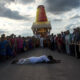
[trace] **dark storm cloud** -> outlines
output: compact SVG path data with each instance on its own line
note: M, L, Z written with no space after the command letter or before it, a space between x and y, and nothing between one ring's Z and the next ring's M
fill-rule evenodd
M53 19L53 21L57 21L58 22L62 21L62 19Z
M36 1L34 0L4 0L1 2L8 3L14 2L17 3L26 4L31 3Z
M80 0L45 0L45 4L44 4L49 12L53 12L55 14L59 14L70 10L76 8L80 6Z
M4 17L17 20L30 20L30 16L27 15L25 16L20 15L18 11L13 11L10 9L4 6L7 4L5 3L9 3L17 1L17 0L1 0L0 3L0 17ZM29 3L35 0L18 0L19 1L23 2L24 3Z
M18 11L13 11L6 7L5 8L5 4L0 4L0 17L4 17L17 20L30 20L30 17L28 15L24 16L20 15Z
M15 2L15 0L1 0L0 2L4 3L8 3Z
M0 11L0 17L6 17L7 18L19 20L26 19L24 16L19 15L19 12L15 11L13 11L5 7L3 6L5 5L1 6L0 5L0 9L1 13Z
M16 0L16 2L18 2L22 4L26 4L31 3L36 1L34 0Z
M80 18L80 15L76 15L70 18L71 19L75 19Z
M24 4L35 2L35 0L1 0L0 2L9 3L14 2Z

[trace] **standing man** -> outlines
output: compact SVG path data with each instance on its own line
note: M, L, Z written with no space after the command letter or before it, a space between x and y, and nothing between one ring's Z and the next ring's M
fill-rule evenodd
M43 43L44 39L43 37L40 37L40 47L43 48L44 47Z
M4 61L6 58L6 57L7 53L6 55L7 51L8 41L6 39L5 34L3 34L1 35L0 46L0 61Z

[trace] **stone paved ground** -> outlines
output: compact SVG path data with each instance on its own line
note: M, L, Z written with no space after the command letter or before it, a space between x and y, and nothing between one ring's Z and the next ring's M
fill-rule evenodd
M11 64L11 61L13 60L8 61L4 63L0 63L0 80L80 80L80 59L76 59L75 57L68 56L64 54L59 53L55 51L52 51L48 49L44 49L38 48L37 49L31 50L25 53L21 54L17 57L15 58L19 58L18 59L23 57L38 56L45 54L47 55L50 54L54 56L54 58L59 59L63 62L55 64L33 64L21 65Z

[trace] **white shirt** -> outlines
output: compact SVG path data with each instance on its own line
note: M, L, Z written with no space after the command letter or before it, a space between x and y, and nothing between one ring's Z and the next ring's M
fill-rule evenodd
M50 61L49 60L46 55L42 55L44 56L36 57L32 57L20 59L17 63L18 64L23 64L32 63L33 64L45 61L46 62Z
M43 47L43 40L44 40L41 36L40 41L40 46Z
M65 38L66 44L70 44L70 35L66 35Z

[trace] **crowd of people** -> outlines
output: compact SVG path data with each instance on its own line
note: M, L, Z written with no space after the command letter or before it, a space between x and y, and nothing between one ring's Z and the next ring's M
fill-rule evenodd
M75 28L72 34L71 32L70 34L69 30L65 31L66 32L61 32L61 33L56 35L52 34L45 37L39 37L41 36L37 37L38 36L21 37L20 34L17 38L16 35L13 34L9 36L5 36L5 34L2 34L0 38L0 61L4 61L10 58L12 58L16 56L21 53L23 53L29 50L40 47L43 48L48 48L54 51L55 50L59 52L59 53L63 53L71 56L76 56L74 57L80 58L80 28L78 27L79 28Z
M61 34L58 34L56 38L55 36L55 40L57 44L57 48L59 52L62 52L68 54L66 55L74 56L78 58L80 58L80 28L78 27L74 29L72 34L71 32L70 34L69 30L65 31L66 32L61 32Z

